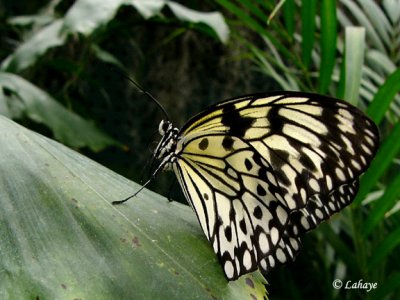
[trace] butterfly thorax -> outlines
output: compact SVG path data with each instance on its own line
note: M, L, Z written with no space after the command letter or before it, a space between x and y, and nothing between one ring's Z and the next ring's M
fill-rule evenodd
M171 169L172 165L171 165L175 158L175 151L178 139L179 129L173 126L171 122L169 121L162 120L159 125L159 132L162 137L155 150L154 155L156 159L161 161L160 165L165 169Z

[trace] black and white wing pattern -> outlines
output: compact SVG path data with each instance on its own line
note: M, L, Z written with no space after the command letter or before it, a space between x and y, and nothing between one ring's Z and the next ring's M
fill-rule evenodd
M234 280L246 273L259 269L264 273L278 265L294 260L300 247L300 236L352 202L357 192L359 176L367 169L377 150L379 135L375 124L356 108L343 101L319 95L294 92L265 93L229 100L212 106L188 121L181 130L174 135L171 141L162 145L166 150L160 156L174 169L187 200L195 212L203 230L218 257L229 280Z

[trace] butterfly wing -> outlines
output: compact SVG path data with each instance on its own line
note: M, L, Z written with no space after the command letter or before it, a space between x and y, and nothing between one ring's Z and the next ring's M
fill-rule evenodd
M176 150L177 155L174 168L186 197L196 213L204 232L211 243L221 262L228 279L235 279L241 275L259 268L264 271L294 258L300 246L300 236L351 202L357 193L358 177L366 170L376 151L378 142L378 133L375 125L356 108L342 101L318 95L293 92L271 94L262 94L229 100L213 106L193 118L182 128Z
M263 194L263 198L259 196L261 185L265 185L262 179L257 179L257 174L247 171L243 161L248 156L255 156L261 159L258 153L253 152L249 146L236 137L232 137L235 145L235 151L214 147L207 152L206 156L195 154L191 151L192 146L197 147L204 137L200 135L189 141L184 153L174 166L179 181L190 204L196 213L204 232L212 245L222 264L226 275L228 279L235 279L241 275L257 269L260 257L265 256L277 246L288 219L288 213L283 205L272 195ZM219 145L226 135L207 136L209 143Z

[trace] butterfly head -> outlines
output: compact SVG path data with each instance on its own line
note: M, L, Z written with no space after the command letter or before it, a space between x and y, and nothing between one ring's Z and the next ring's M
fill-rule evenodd
M172 129L172 127L173 127L171 122L167 120L168 121L164 120L161 120L160 124L159 125L159 132L161 136L164 136L168 131Z

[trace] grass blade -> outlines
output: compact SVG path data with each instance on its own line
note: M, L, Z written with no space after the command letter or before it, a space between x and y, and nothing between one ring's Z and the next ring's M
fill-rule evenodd
M383 283L379 283L379 284L378 288L373 290L371 297L371 299L377 300L384 299L399 299L394 296L393 298L387 297L397 289L400 287L400 272L393 272Z
M365 29L361 27L346 27L345 32L345 86L345 95L344 99L353 105L357 105L359 99L359 95L360 85L362 74L362 67L364 62L365 44Z
M295 29L295 5L294 0L286 0L284 6L283 5L284 18L287 32L290 37L291 40L293 40L293 37Z
M400 174L395 177L393 181L388 185L382 197L373 203L373 208L368 215L368 217L362 229L362 236L367 237L372 231L384 218L385 213L391 209L395 204L398 200L398 196L400 193Z
M385 261L390 252L400 244L400 228L398 228L392 232L387 236L384 239L384 240L379 243L372 252L372 255L369 260L368 265L369 270L372 271L376 268L378 264Z
M379 179L386 171L389 166L400 150L400 122L396 123L391 132L379 150L366 173L362 177L360 181L360 186L359 191L355 200L354 201L355 204L360 204L361 202L366 196L371 189L375 186Z
M399 68L391 74L386 80L384 84L380 87L373 100L369 106L367 110L367 114L378 124L382 121L383 118L395 96L400 90L400 68Z
M315 22L316 18L316 0L311 0L307 1L302 1L301 6L301 30L302 40L301 44L302 54L302 61L306 68L310 67L312 51L313 49L315 37L315 30L316 26Z
M356 258L353 253L343 240L340 239L339 235L334 232L329 224L325 223L321 225L320 224L320 229L323 233L324 237L332 246L337 254L350 270L356 274L358 269L357 262Z
M319 93L326 93L330 84L336 58L336 49L337 29L336 6L336 0L322 0L321 11L321 38L320 42L321 46L321 61L319 81Z

